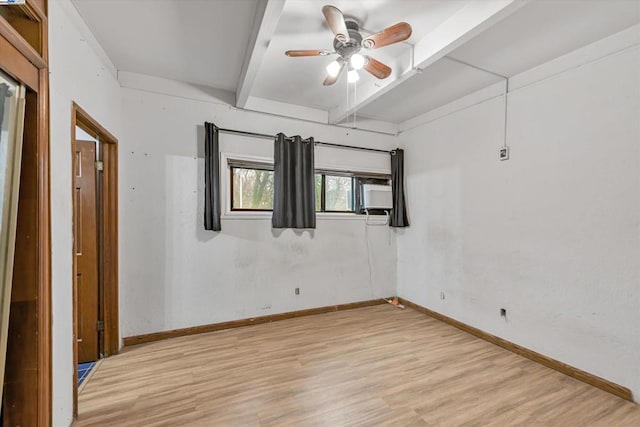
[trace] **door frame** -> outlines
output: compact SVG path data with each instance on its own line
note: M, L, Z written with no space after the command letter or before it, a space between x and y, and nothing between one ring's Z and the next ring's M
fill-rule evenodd
M51 244L49 104L48 33L47 0L27 0L24 5L15 6L26 11L35 26L19 28L0 16L0 69L24 84L31 90L33 113L30 119L25 116L25 132L29 127L32 136L28 142L23 141L23 155L29 149L27 162L23 161L19 202L26 205L25 212L18 212L18 218L28 222L28 235L15 237L24 241L24 247L14 260L14 280L19 276L24 278L24 282L35 287L35 310L29 319L35 326L27 336L13 337L19 348L20 359L34 356L26 346L33 339L36 347L36 372L29 372L28 377L24 375L24 387L12 403L18 414L30 414L29 421L35 421L36 426L50 426L52 421L52 351L51 280ZM35 260L34 264L25 265L15 262L19 256ZM28 42L27 38L40 41L36 47ZM22 195L23 188L28 195Z
M106 357L117 354L120 348L119 327L119 316L118 277L119 273L118 250L118 140L78 105L73 101L72 106L71 129L71 141L72 167L70 172L72 177L72 192L74 211L76 203L75 190L75 176L76 126L80 127L86 132L100 141L100 158L104 166L103 172L99 181L103 186L96 192L98 220L97 224L98 234L98 290L101 300L101 304L99 308L99 317L104 323L103 337L100 341L100 352ZM73 413L75 418L78 413L78 397L77 376L78 350L76 338L77 332L77 297L75 277L77 272L75 247L72 247L73 279L73 361L74 365L73 386ZM72 231L75 235L75 223L72 216Z

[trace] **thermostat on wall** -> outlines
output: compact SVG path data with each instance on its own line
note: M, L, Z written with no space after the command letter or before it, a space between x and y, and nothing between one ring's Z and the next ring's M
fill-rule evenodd
M501 161L508 160L509 158L509 147L507 146L503 146L502 148L501 146L499 153L499 157Z

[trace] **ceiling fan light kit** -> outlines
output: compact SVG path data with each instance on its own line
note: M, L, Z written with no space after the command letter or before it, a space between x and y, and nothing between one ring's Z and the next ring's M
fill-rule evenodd
M333 77L337 77L341 70L343 61L342 58L338 58L338 59L333 61L327 65L326 69L328 76Z
M284 53L290 57L323 56L337 54L338 58L327 65L327 76L324 81L325 86L333 85L337 81L345 67L348 63L347 81L353 84L361 78L357 70L363 69L378 79L385 79L393 72L391 68L369 56L360 54L361 49L376 49L407 40L411 35L412 29L408 23L400 22L377 33L364 38L361 34L358 22L352 19L345 20L344 16L338 8L327 4L321 9L328 25L334 35L333 46L335 51L321 50L289 50Z
M365 59L362 55L358 53L354 53L351 57L350 59L350 63L352 67L356 70L358 70L362 69L365 64L366 60Z
M348 71L348 74L347 79L348 83L354 83L358 81L360 77L358 72L354 69L352 69Z

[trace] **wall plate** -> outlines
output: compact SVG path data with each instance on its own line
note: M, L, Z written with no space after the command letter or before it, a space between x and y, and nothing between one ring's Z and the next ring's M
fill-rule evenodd
M507 146L503 146L505 147L501 147L499 151L499 158L501 161L508 160L509 158L509 147Z

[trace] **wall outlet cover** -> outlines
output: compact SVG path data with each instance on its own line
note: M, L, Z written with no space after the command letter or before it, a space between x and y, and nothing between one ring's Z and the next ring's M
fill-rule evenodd
M505 147L501 147L499 153L499 157L501 161L508 160L509 158L509 147L507 146L503 146Z

